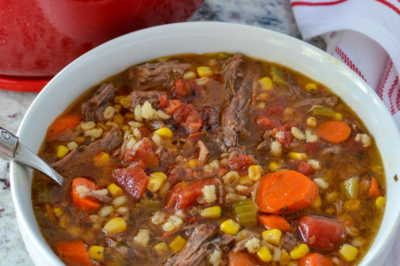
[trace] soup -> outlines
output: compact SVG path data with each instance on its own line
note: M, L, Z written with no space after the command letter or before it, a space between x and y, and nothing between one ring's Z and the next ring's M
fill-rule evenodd
M381 159L372 137L354 112L325 86L285 67L238 54L217 53L200 55L182 55L166 57L132 67L104 81L79 99L50 125L39 155L65 177L64 186L58 186L40 173L35 171L32 189L33 208L44 237L55 252L67 265L262 265L356 265L366 253L379 229L385 205L384 171Z

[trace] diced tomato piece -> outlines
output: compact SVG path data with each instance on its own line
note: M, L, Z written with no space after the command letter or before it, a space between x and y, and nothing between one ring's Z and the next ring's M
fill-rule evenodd
M143 161L144 164L148 167L157 166L159 162L159 158L158 157L155 153L155 146L153 142L148 138L143 138L140 145L136 148L128 149L125 153L125 161L127 164L131 164L132 162L136 162Z
M172 90L176 97L178 98L182 98L188 96L195 96L200 93L201 89L201 87L197 85L194 79L184 80L186 79L176 79L174 82L174 86Z
M146 127L142 126L144 127L139 127L138 130L139 130L141 134L141 135L142 140L143 138L147 138L151 135L151 131Z
M313 168L311 164L306 162L299 162L296 166L296 171L297 171L305 175L306 175L312 172L313 170Z
M298 265L299 266L332 266L334 265L331 259L328 258L320 254L316 253L310 253L305 256L301 258L297 261Z
M310 247L316 250L325 251L331 251L336 249L340 247L345 241L346 237L346 233L344 224L340 221L335 219L318 216L310 215L304 215L297 219L297 223L299 232L304 242Z
M239 170L245 170L250 166L254 164L246 154L243 154L233 159L228 161L231 171L232 170L238 171Z
M274 118L261 117L257 117L256 119L255 117L255 123L256 121L257 125L264 129L268 129L269 130L277 127L280 126L280 123L278 119Z
M364 149L363 144L361 141L357 141L354 139L352 139L348 141L348 143L350 150L354 151L355 152L359 152L363 150Z
M266 115L267 114L269 116L274 115L279 116L283 115L284 110L285 108L282 104L278 103L274 104L270 105L272 106L267 107Z
M206 179L204 180L195 181L189 182L181 182L175 185L172 189L166 200L166 207L169 209L173 208L177 209L183 209L192 206L196 203L196 199L202 194L202 189L207 185L219 185L218 181L214 179Z
M143 169L135 168L123 168L121 169L115 169L113 172L113 176L119 185L133 197L138 199L142 197L147 187L148 179L146 174Z
M163 94L159 96L160 107L162 108L166 108L168 105L168 98L166 94Z
M260 264L256 262L258 261L250 254L245 252L236 252L230 251L228 257L228 265L231 266L251 266L258 265Z
M192 105L188 105L183 103L179 100L170 100L169 105L165 110L168 114L172 115L172 120L176 123L178 123L185 127L188 132L192 133L196 132L201 128L202 124L202 120L200 115L199 114Z
M290 144L291 144L292 136L291 132L289 131L279 131L284 133L284 136L282 137L277 137L277 136L275 133L276 139L276 140L282 144L285 148L289 148Z
M310 153L316 153L320 151L321 146L321 142L317 142L319 141L315 142L307 142L305 145L305 149Z

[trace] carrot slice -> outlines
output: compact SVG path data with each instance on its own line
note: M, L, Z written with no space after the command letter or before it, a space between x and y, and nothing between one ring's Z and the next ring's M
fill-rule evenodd
M307 177L295 171L289 170L290 171L285 171L270 173L266 175L261 179L258 193L256 201L259 209L262 212L275 214L292 212L303 209L311 205L318 196L319 189L317 185Z
M74 114L68 114L59 117L55 119L48 129L46 137L47 139L56 137L69 128L73 129L74 128L78 125L81 119L80 115Z
M75 178L72 183L72 189L70 195L71 201L73 205L80 208L85 211L92 211L100 209L100 205L99 201L95 199L90 197L86 197L82 198L80 197L79 193L76 192L76 188L79 186L84 186L88 188L90 190L97 190L98 186L93 182L85 178L79 177L80 178Z
M259 219L263 225L265 225L267 229L278 229L283 232L288 232L292 231L292 229L290 225L286 220L286 219L278 215L262 215L258 217L260 218Z
M379 188L378 180L377 180L374 176L371 180L369 191L369 196L372 197L378 197L382 195L382 194Z
M58 255L63 261L83 266L92 265L89 255L87 251L86 246L82 241L72 241L74 242L70 242L57 244L56 248Z
M255 258L250 255L250 254L243 252L231 252L233 251L229 252L229 259L228 257L229 262L229 266L251 266L256 265L258 264Z
M320 254L316 253L310 253L308 254L297 261L298 265L299 266L333 266L333 262L328 258Z
M317 131L320 137L325 140L334 143L339 143L344 141L347 140L351 133L351 129L349 125L346 122L342 121L326 121L319 126Z

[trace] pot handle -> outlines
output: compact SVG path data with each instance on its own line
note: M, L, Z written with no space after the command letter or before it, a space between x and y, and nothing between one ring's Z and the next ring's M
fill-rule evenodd
M23 92L40 92L47 84L52 78L53 77L33 78L16 77L4 76L0 76L0 89L7 90Z

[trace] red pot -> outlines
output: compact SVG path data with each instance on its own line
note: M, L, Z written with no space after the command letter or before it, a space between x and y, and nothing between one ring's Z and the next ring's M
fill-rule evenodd
M205 0L0 0L0 88L5 89L23 91L38 91L59 71L73 60L94 47L118 36L143 28L167 23L183 21L190 17L198 7L202 4Z

